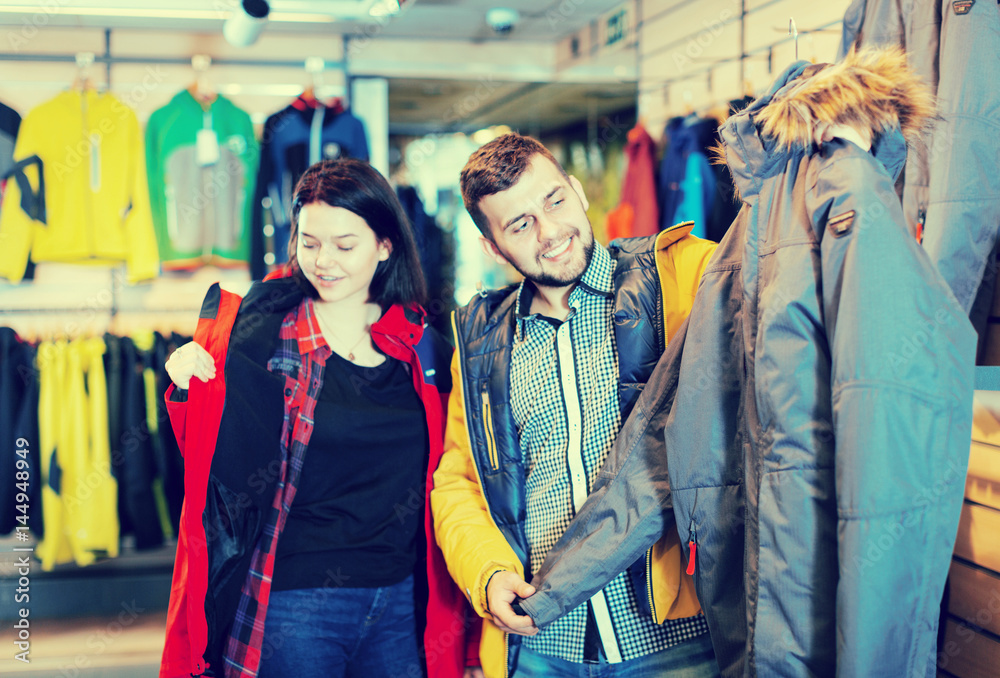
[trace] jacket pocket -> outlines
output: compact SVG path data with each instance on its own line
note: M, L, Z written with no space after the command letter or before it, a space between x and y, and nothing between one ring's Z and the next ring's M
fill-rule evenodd
M493 420L492 411L489 394L488 384L483 386L482 395L482 415L484 430L484 435L486 443L489 462L491 471L497 471L499 468L499 462Z

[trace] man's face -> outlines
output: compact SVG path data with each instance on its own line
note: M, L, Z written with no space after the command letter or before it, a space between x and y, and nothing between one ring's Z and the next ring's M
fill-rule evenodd
M579 181L572 177L567 179L552 162L540 155L535 155L517 183L506 190L481 199L479 207L486 217L494 242L482 237L483 250L502 264L509 263L526 278L540 287L561 288L578 283L589 264L594 248L593 231L586 213L588 204Z

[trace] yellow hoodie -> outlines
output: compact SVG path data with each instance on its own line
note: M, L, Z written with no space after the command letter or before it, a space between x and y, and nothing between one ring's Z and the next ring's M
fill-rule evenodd
M17 161L37 155L43 162L46 223L38 222L22 209L20 185L9 180L0 212L0 275L16 283L23 277L29 254L34 262L51 261L110 265L127 262L130 283L156 277L159 265L148 195L142 135L134 112L111 94L90 91L66 91L31 111L22 122L13 154ZM30 166L25 173L34 191L40 190L40 178L36 166Z

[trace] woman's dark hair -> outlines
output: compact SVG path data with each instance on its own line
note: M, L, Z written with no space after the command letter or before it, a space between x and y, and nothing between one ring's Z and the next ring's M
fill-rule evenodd
M394 304L426 306L427 291L412 227L392 188L381 174L365 162L353 159L324 160L309 167L301 177L295 189L291 211L291 230L289 243L288 264L293 276L315 297L317 292L304 276L297 260L298 218L303 206L320 202L345 209L364 219L379 241L388 240L391 244L391 253L387 260L379 262L370 286L370 302L378 304L385 309Z

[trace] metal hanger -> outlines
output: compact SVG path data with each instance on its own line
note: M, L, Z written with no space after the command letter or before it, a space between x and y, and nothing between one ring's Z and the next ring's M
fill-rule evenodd
M799 34L794 18L790 17L789 20L789 27L788 34L793 37L794 41L795 55L795 59L796 63L799 59L798 38Z

